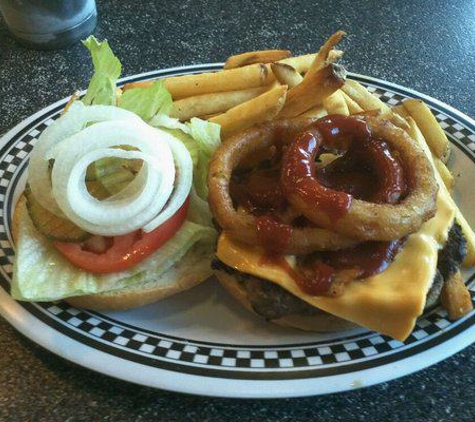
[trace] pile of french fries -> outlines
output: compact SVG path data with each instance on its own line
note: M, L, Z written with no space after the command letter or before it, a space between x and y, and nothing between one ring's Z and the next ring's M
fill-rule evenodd
M345 35L344 31L336 31L323 45L317 53L293 57L289 50L272 50L254 51L232 56L227 59L222 71L165 78L164 82L174 101L171 116L183 121L198 117L221 125L221 133L223 141L231 136L257 124L275 119L302 116L318 118L330 114L351 115L366 112L377 111L412 136L426 152L431 160L441 189L445 189L450 193L454 186L454 179L446 165L450 155L450 147L446 135L425 103L419 100L409 99L401 104L391 108L356 81L347 79L345 69L335 63L343 56L343 51L335 48ZM441 299L451 318L457 318L472 308L470 296L459 272L444 284ZM470 267L475 265L475 235L457 206L456 217L468 242L468 254L463 264ZM152 81L125 84L124 90L134 87L142 87L150 85Z

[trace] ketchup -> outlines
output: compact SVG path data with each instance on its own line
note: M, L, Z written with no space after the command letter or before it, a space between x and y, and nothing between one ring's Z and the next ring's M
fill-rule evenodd
M256 230L259 243L267 252L264 260L279 266L293 278L302 291L310 295L322 295L329 294L331 286L338 278L339 272L346 269L354 269L359 279L383 272L394 259L404 243L405 239L388 242L367 242L349 249L316 253L312 264L293 269L282 255L290 244L293 226L279 221L278 212L287 206L286 198L295 194L306 206L318 208L327 214L331 221L336 221L348 212L354 198L376 203L396 204L405 196L407 187L402 166L397 156L393 154L385 140L373 138L364 118L332 115L319 119L296 138L285 151L281 168L261 169L253 170L242 182L231 184L231 196L256 216ZM315 159L326 150L344 154L323 168L316 168Z
M388 267L402 247L406 239L400 239L395 241L385 242L367 242L352 248L335 251L322 252L317 260L310 267L306 265L304 270L292 268L282 255L269 253L265 255L260 264L270 264L278 266L290 276L304 293L314 296L328 295L331 287L336 280L339 271L347 269L354 269L357 274L356 279L360 279L372 276L380 273Z
M230 188L231 197L236 200L249 211L254 212L276 210L284 208L286 204L286 201L279 183L278 184L280 170L275 168L273 169L259 169L253 170L243 181L231 181Z
M333 267L322 262L316 262L313 266L313 270L311 275L300 275L294 279L302 291L312 296L323 295L327 294L334 281L336 271Z
M407 189L402 166L399 160L392 155L386 142L372 138L362 140L358 145L353 144L346 154L338 158L325 167L317 170L316 176L320 183L327 187L346 192L356 198L376 203L383 203L396 204L404 195Z
M398 240L386 242L366 242L355 247L336 251L329 251L322 254L322 260L336 269L340 269L357 268L361 270L358 278L365 278L380 273L386 269L393 260L404 244L405 239L398 239Z
M272 265L277 266L291 277L297 284L301 290L310 295L324 295L327 293L333 282L334 273L334 269L330 266L324 263L318 262L314 267L314 274L310 276L305 275L291 267L283 255L268 253L262 259L260 263L262 265Z
M315 158L323 152L321 136L316 135L310 132L303 132L290 146L286 152L281 171L281 184L284 195L289 196L295 194L299 196L309 207L313 207L324 210L328 215L331 220L336 220L346 214L351 205L352 199L351 195L341 191L330 189L322 185L315 180L316 167L315 164Z
M260 245L263 246L266 251L271 251L277 253L284 251L289 245L290 239L293 229L291 225L281 223L271 216L267 215L256 217L257 223L257 235Z
M344 151L348 149L350 145L361 140L372 137L370 131L364 119L355 116L351 117L340 115L328 115L319 119L314 123L315 127L319 130L327 144L332 145L333 149Z

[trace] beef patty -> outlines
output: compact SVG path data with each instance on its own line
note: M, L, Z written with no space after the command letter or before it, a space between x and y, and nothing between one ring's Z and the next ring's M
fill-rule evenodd
M311 316L325 312L316 308L274 283L258 277L243 273L228 266L216 258L212 263L213 270L223 271L233 276L241 286L245 289L252 307L256 313L269 320L276 319L290 315L300 315ZM433 282L426 299L426 308L433 306L438 302L443 283L455 274L459 269L461 264L467 253L467 242L458 223L455 220L449 232L447 241L443 249L439 250L437 270Z

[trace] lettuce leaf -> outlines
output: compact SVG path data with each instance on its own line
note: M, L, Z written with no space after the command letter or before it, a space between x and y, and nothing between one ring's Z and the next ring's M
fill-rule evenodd
M116 83L121 74L122 64L112 51L107 41L100 42L93 36L89 36L83 43L90 52L92 58L94 69L94 73L90 81L87 92L82 101L86 105L116 105Z
M151 126L162 129L168 129L173 130L177 129L185 134L190 135L191 131L187 125L181 122L176 118L169 117L168 115L162 113L156 115L148 122Z
M209 205L207 201L199 197L194 186L193 186L190 193L190 202L187 217L187 219L197 224L210 227L215 231L215 227L212 220L212 216L211 211Z
M220 125L202 120L198 118L192 118L188 124L187 124L190 129L191 135L199 145L199 156L197 165L195 166L194 177L194 185L197 194L202 200L207 200L208 194L207 178L209 162L213 154L221 142L220 135Z
M198 118L193 118L187 123L182 123L177 119L162 115L157 115L148 122L153 126L166 130L184 143L192 157L194 165L194 186L196 193L201 199L206 200L208 195L207 177L209 161L215 151L221 142L220 133L220 125L202 120Z
M174 283L170 274L183 274L183 271L191 271L199 255L201 271L205 267L210 268L210 263L214 252L215 230L187 221L182 226L175 236L147 259L122 272L102 275L87 273L73 266L52 247L50 241L36 231L29 217L25 204L20 209L20 220L14 265L14 273L11 289L12 296L17 300L32 301L52 301L62 299L66 297L107 292L119 289L130 288L160 280L169 283ZM194 250L190 259L189 250ZM204 279L210 274L206 272Z
M184 132L180 129L170 129L162 127L160 129L165 131L169 133L179 140L184 144L191 156L194 168L198 165L198 162L200 154L200 149L198 143L188 134Z
M191 136L197 141L200 146L202 150L207 156L211 156L215 151L221 143L220 134L220 125L196 118L192 118L187 125L189 127Z
M149 122L156 114L166 115L170 112L172 105L172 99L171 95L165 86L162 80L156 80L154 83L146 87L140 87L129 89L122 93L119 103L119 107L125 109L134 113L141 117L145 122Z
M150 123L159 128L166 131L182 142L188 150L192 159L194 167L193 185L190 195L190 205L188 213L188 219L198 224L213 227L212 216L207 200L207 177L209 162L210 158L220 142L220 126L194 118L189 124L184 124L173 118L168 117L164 115L158 115L152 119ZM195 137L190 136L193 132Z

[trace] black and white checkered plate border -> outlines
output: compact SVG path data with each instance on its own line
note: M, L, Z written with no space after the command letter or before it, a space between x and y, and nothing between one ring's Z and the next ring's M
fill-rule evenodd
M444 309L436 308L420 318L411 336L403 343L375 333L362 332L330 341L272 346L251 346L220 344L174 337L116 321L102 314L74 308L64 302L38 304L18 303L24 310L58 332L82 344L110 355L146 366L193 375L240 380L291 380L326 377L333 375L354 373L363 369L377 368L423 352L448 340L471 327L475 321L474 313L454 323L448 320ZM17 131L0 150L0 273L0 286L8 292L12 269L13 249L10 228L14 200L18 193L20 179L26 168L28 155L41 132L56 119L64 106L62 102L40 113ZM424 96L449 138L475 163L475 128L472 121L449 107ZM419 97L417 93L392 84L358 75L352 75L389 105L395 105L408 97ZM133 81L186 73L194 73L219 69L219 65L203 65L150 73L127 79ZM469 282L473 291L471 276Z

